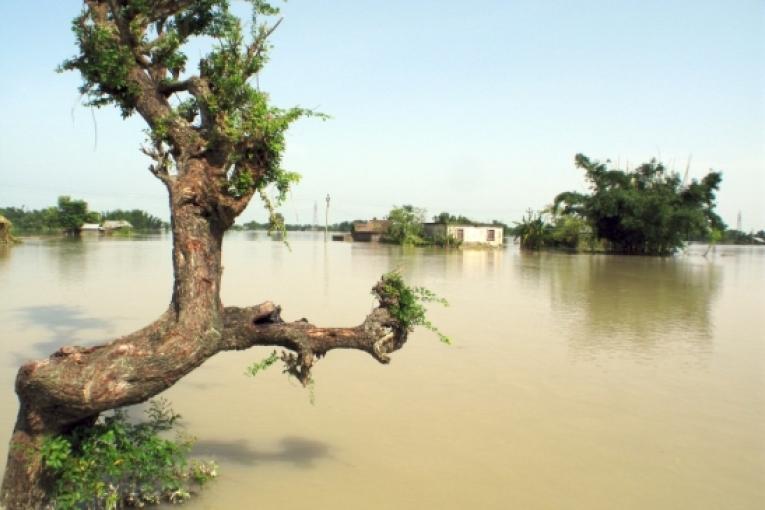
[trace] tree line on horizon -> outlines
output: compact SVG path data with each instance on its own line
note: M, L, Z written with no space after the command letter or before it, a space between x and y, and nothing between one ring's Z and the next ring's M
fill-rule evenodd
M66 233L72 235L77 235L86 223L101 223L105 221L125 220L129 222L135 231L155 231L169 228L168 223L144 211L138 209L126 210L119 209L101 212L90 211L87 202L66 196L59 196L55 206L35 210L22 207L0 207L0 215L5 217L13 224L13 233L17 235Z

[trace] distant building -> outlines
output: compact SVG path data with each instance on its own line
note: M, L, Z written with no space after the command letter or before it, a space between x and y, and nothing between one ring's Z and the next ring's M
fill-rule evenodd
M101 231L101 226L98 224L90 223L86 223L81 226L80 230L83 232L97 232Z
M103 222L101 226L102 230L107 231L119 230L124 229L133 229L132 224L126 220L108 220Z
M357 222L352 225L351 235L354 241L367 242L379 242L384 234L387 233L390 223L388 220L382 220L375 219L365 222Z
M423 223L424 232L426 236L435 239L445 239L449 237L465 245L473 245L502 246L504 233L502 226L494 225L450 224L437 223Z

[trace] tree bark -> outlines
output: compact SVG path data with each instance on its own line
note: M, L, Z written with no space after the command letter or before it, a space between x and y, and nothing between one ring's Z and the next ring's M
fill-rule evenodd
M18 372L15 387L20 403L18 416L11 440L5 474L0 491L0 503L10 510L42 508L46 503L51 481L46 476L40 456L40 447L46 437L67 432L78 424L92 422L104 411L145 401L166 389L219 351L245 349L255 345L274 345L293 352L281 355L288 371L304 383L308 383L313 363L332 349L347 348L366 351L381 363L388 363L388 354L404 345L407 333L381 304L360 325L352 328L319 328L304 320L291 323L281 321L279 307L269 302L249 308L223 308L220 298L222 237L235 216L217 200L215 190L206 179L216 171L201 161L190 161L181 178L167 180L172 218L174 282L170 306L157 320L142 329L104 345L86 348L74 346L63 347L46 359L25 363Z

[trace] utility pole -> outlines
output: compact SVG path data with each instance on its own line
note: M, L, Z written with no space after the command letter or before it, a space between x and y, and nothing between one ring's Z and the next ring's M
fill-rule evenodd
M318 205L317 201L314 202L313 213L313 219L311 231L316 231L318 227Z
M331 195L327 194L326 199L325 220L325 234L324 238L325 242L327 241L328 237L328 220L330 201L330 196Z
M742 216L741 211L739 211L737 217L737 225L736 230L741 231L742 231Z

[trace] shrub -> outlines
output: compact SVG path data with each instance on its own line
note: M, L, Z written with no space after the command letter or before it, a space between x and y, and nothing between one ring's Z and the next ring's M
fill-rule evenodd
M48 437L41 448L44 466L53 480L52 503L55 509L113 509L165 502L182 503L190 498L194 487L200 486L217 475L217 466L212 462L188 461L193 439L179 435L173 440L163 438L160 434L173 428L180 416L174 413L164 399L152 400L147 411L148 421L131 423L125 410L115 410L112 415L100 418L93 426L77 426L70 434Z

